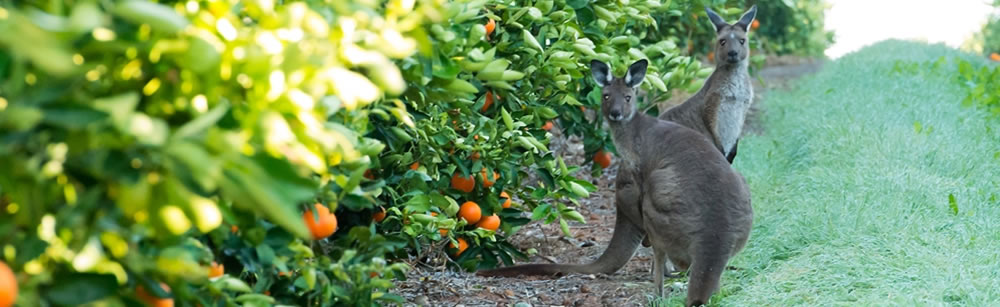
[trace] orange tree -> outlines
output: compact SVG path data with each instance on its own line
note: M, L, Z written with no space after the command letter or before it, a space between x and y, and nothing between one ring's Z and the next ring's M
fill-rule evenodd
M583 221L573 205L595 188L573 174L581 168L567 165L550 151L547 123L554 121L567 133L583 136L588 154L613 150L599 116L589 121L583 112L599 111L597 92L589 78L588 64L593 58L612 63L620 76L627 63L646 57L653 63L642 87L654 98L664 98L671 89L695 89L710 71L682 50L687 40L660 19L682 9L688 15L694 1L519 1L475 0L305 1L301 2L208 0L170 1L0 1L0 170L0 256L16 273L22 305L73 305L102 300L117 304L168 300L212 306L236 304L361 305L402 299L386 292L407 267L394 259L447 262L465 269L493 266L522 255L505 240L528 220L558 221L567 234L569 220ZM471 202L468 219L459 218L460 203ZM475 211L489 222L469 226ZM438 257L450 245L458 247L451 257Z
M392 275L402 273L403 264L387 264L382 254L406 246L386 242L381 235L334 225L336 215L378 195L377 188L359 187L365 171L385 145L364 135L371 129L369 114L386 114L410 122L404 106L386 98L399 95L407 87L396 61L412 56L428 24L443 21L441 1L320 1L288 2L254 1L0 1L0 191L0 243L20 285L19 305L78 305L99 300L120 303L178 300L182 305L267 305L277 302L314 305L324 302L368 305L374 300L399 300L385 293ZM319 201L334 212L315 217L313 228L324 234L311 233L302 210ZM209 279L213 261L223 265L224 275ZM337 230L332 240L321 238Z

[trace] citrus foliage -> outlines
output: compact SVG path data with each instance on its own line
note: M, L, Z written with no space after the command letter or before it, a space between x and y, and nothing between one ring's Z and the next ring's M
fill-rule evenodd
M573 204L596 189L547 148L554 124L568 133L583 136L588 155L597 156L594 172L608 166L613 148L598 115L597 92L588 78L587 63L596 58L619 68L643 57L653 62L643 86L653 100L667 97L670 89L696 90L710 72L681 47L712 40L701 24L696 36L675 31L693 7L710 4L737 18L742 5L726 8L722 1L501 1L497 0L261 1L192 0L186 1L0 1L0 170L0 242L3 260L17 273L19 305L75 305L102 300L119 303L184 301L205 305L327 304L362 305L402 299L386 292L407 266L390 260L417 256L422 261L446 261L465 269L489 267L523 256L505 238L530 220L558 221L568 234L568 220L583 221Z

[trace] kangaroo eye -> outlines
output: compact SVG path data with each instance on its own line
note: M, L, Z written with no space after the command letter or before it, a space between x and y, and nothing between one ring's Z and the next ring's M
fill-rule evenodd
M625 98L626 102L630 102L631 96L626 96Z
M603 96L604 100L609 100L610 98L610 96L609 95L605 95Z
M719 41L720 45L724 46L726 44L726 40L722 39L724 40L721 40Z
M739 40L741 45L745 44L745 39L741 39Z

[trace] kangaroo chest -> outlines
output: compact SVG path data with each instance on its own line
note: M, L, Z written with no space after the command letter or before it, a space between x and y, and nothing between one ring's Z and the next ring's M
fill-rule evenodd
M715 125L714 129L725 153L729 154L741 134L747 113L751 105L753 94L753 90L748 77L741 74L740 76L735 76L727 82L723 82L716 88L717 96L720 101L717 110Z

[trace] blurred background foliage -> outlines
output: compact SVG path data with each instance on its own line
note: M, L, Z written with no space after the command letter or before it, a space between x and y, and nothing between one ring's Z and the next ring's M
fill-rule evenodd
M979 53L987 57L994 62L1000 62L1000 1L993 1L993 10L988 19L979 32L975 33L972 37L962 44L963 49Z
M650 93L645 103L669 98L673 89L696 91L712 71L699 60L714 42L714 34L702 11L709 5L733 21L751 4L743 1L434 0L184 1L72 0L0 1L0 261L15 272L18 306L76 305L97 302L113 306L171 302L181 305L368 305L403 301L388 291L414 261L469 270L491 267L525 256L505 240L529 221L558 222L568 234L568 221L584 221L573 208L596 187L579 176L582 170L598 175L607 162L569 166L548 148L553 127L584 138L587 156L603 157L614 149L598 113L597 91L586 75L591 58L612 63L620 76L627 63L643 58L652 61L643 89ZM815 53L830 40L822 28L822 4L816 1L761 3L756 53Z

